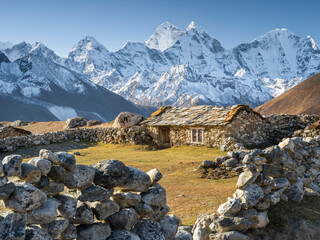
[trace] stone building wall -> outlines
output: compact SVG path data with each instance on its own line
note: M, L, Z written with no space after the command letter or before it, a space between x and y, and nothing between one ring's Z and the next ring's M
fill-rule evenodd
M253 239L245 234L249 229L264 228L269 223L268 214L268 209L270 205L274 205L281 201L286 202L289 200L298 202L302 201L304 195L312 195L319 196L320 192L320 137L312 138L309 137L305 138L287 138L277 145L262 150L256 149L244 152L234 151L228 153L229 158L231 157L242 165L243 170L238 179L236 186L237 190L227 201L218 208L217 213L200 215L193 227L193 240L200 240L210 239L214 240L227 239L231 240L236 239L246 240ZM219 158L219 161L227 161L226 158Z

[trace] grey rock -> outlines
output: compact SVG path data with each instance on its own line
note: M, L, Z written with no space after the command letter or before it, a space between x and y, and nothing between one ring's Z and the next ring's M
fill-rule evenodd
M70 223L69 223L66 229L60 234L61 238L66 240L77 239L77 230L76 226Z
M248 186L254 182L257 178L259 175L259 174L256 169L255 165L253 165L249 164L251 165L246 165L244 168L244 170L240 175L237 182L236 187L240 189L242 189Z
M118 212L120 209L119 205L115 202L111 200L107 200L103 202L98 202L88 203L95 215L98 220L104 220L110 216Z
M228 201L225 203L219 206L218 210L217 211L220 215L225 216L233 216L238 213L241 209L241 201L238 199L236 199L228 198Z
M39 153L39 157L43 159L45 159L51 161L52 164L57 164L59 163L59 159L57 157L52 151L44 149L41 149Z
M8 200L5 200L5 206L17 212L22 212L31 211L41 206L47 199L47 197L45 193L28 183L17 183L16 186L14 193L12 194Z
M130 175L129 176L124 182L125 183L118 185L123 189L128 191L132 191L143 192L148 191L149 188L151 184L151 181L148 175L142 171L132 167L128 167L130 171Z
M16 120L10 124L10 126L15 127L25 126L29 124L30 123L22 120Z
M184 228L179 227L174 239L177 240L192 240L193 238L192 234L184 229Z
M257 210L261 210L262 211L266 210L270 207L271 201L270 202L270 197L271 196L267 195L265 196L257 203L255 207Z
M214 221L215 228L217 232L221 232L236 231L244 232L250 228L251 226L251 222L245 218L241 217L220 217Z
M108 223L109 222L113 229L130 230L135 226L138 221L138 215L136 211L134 209L130 208L125 208L127 209L123 209L118 212L107 218Z
M51 237L55 239L56 238L62 233L65 231L69 224L69 222L67 219L58 217L57 219L50 223L46 224L41 224L41 227L47 231L50 235Z
M290 185L290 183L287 178L283 177L279 178L277 178L273 179L273 189L288 188Z
M87 166L83 165L77 164L74 169L73 171L69 172L64 177L63 182L68 188L73 189L75 188L82 189L89 187L92 184L95 173L95 171L91 168Z
M201 169L207 169L212 168L214 169L218 167L218 164L215 162L208 160L206 160L202 162L201 163L198 168Z
M102 124L102 121L96 120L90 120L87 122L87 126L92 126Z
M210 240L250 240L250 239L247 235L240 233L236 231L230 231L228 232L213 234L210 235Z
M3 211L3 209L1 213L0 211L0 239L9 240L24 240L25 238L25 233L27 218L26 214L20 213L15 213L8 211Z
M20 176L21 174L21 168L22 160L23 160L21 155L10 155L8 156L7 156L2 160L3 170L5 176Z
M42 188L41 187L41 191L42 191L48 196L54 196L64 191L64 185L61 183L54 183L50 182L48 185Z
M115 193L112 197L112 200L116 202L120 207L121 208L135 207L136 206L141 202L141 197L139 194L135 194L131 192L117 192L119 193Z
M11 182L5 185L0 187L0 200L8 200L11 195L15 190L15 186L14 183Z
M172 240L174 239L177 232L178 228L181 223L181 220L177 217L173 215L167 215L163 217L159 220L161 227L161 228L166 240Z
M53 240L53 239L47 231L36 225L28 225L26 229L26 233L25 240Z
M95 170L94 183L100 185L104 186L108 188L112 188L120 185L124 183L124 182L130 175L130 170L129 168L125 166L125 164L118 160L104 160L104 161L97 162L99 163L93 165L93 166Z
M41 176L41 172L39 168L31 164L27 163L22 163L21 166L21 174L20 178L24 180L25 182L32 183L36 183L40 180Z
M59 205L59 204L56 200L52 198L48 198L45 203L41 206L27 213L27 223L30 224L47 224L54 221L56 219L57 215L57 209Z
M128 128L133 126L137 124L142 121L143 117L140 115L136 113L125 112L121 112L115 119L112 127L115 128L121 129L124 128Z
M140 240L139 236L129 231L125 230L116 230L112 232L111 237L107 240Z
M2 176L4 177L0 177L0 187L5 186L8 182L8 180L6 176Z
M161 180L163 176L160 171L156 168L154 169L153 169L146 173L149 175L149 176L151 180L152 185L153 184Z
M46 175L50 172L52 164L51 161L37 157L33 158L27 163L34 165L40 169L41 173L42 176Z
M147 218L147 219L151 217L153 213L153 210L151 206L147 204L143 203L139 203L135 208L135 209L138 214L140 218Z
M71 223L76 224L93 224L94 220L94 216L93 212L90 207L86 204L79 201L78 200L76 213L74 218L70 219L69 219Z
M40 189L47 187L50 183L50 181L48 177L46 176L41 176L40 180L36 183L35 182L34 186Z
M297 202L301 202L303 198L302 194L297 191L298 190L291 189L287 189L287 191L286 189L284 193L288 198L289 200Z
M219 165L223 163L225 161L231 157L225 156L220 157L216 158L215 162Z
M263 169L263 174L265 174L267 176L274 177L276 178L284 176L284 172L283 168L273 165L268 164L264 164L262 165Z
M84 117L74 117L76 118L71 118L67 119L66 123L65 128L75 128L85 126L87 125L88 119L82 118Z
M81 201L84 202L104 201L109 199L113 193L113 189L108 189L98 186L92 185L87 188L86 188L81 191L81 195L77 199Z
M66 170L70 171L74 170L76 165L76 161L75 156L65 152L57 152L54 154L58 157L59 161L59 165L66 169Z
M234 158L231 158L227 160L222 163L222 165L224 165L226 167L232 167L232 168L236 167L238 163L238 159Z
M111 229L109 224L107 223L95 223L91 225L81 225L77 226L77 239L80 240L90 240L88 239L97 240L106 240L111 234Z
M166 191L161 185L156 183L154 186L150 187L148 191L141 193L141 201L144 203L154 206L165 206L166 204Z
M58 182L63 182L64 176L66 175L66 171L63 167L55 165L53 165L50 170L50 171L47 175L48 177L54 181L60 183Z
M133 232L141 238L139 239L148 240L165 240L165 237L162 231L162 229L160 223L158 222L147 220L140 220L136 225L133 231L135 231Z
M203 228L198 227L196 228L195 229L193 235L193 240L209 240L209 235L211 231L207 230L209 229Z
M74 217L76 213L77 209L77 200L75 199L70 195L62 194L57 194L59 195L55 195L54 197L60 204L58 208L59 215L60 215L68 219L70 219Z
M156 221L158 220L165 215L170 211L170 208L166 205L164 206L149 206L151 207L153 212L152 213L150 217L147 219L150 219Z
M254 184L253 184L249 186L243 189L244 190L237 189L233 196L235 198L239 198L241 201L241 207L245 209L250 208L256 205L264 196L264 194L262 190L258 185Z
M273 181L270 177L265 175L266 174L260 173L255 182L257 184L260 186L267 186L272 184L273 187Z

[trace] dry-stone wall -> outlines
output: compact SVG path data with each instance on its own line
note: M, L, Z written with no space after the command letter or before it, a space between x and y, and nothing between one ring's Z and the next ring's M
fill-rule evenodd
M48 240L52 239L109 240L129 239L140 240L152 239L156 240L191 239L191 234L181 229L177 233L180 221L175 215L166 215L169 211L166 200L166 190L157 182L162 178L162 174L155 168L147 173L126 165L119 160L105 160L90 166L77 164L74 156L65 152L54 152L42 149L38 157L32 159L26 164L20 155L7 155L0 163L0 201L1 205L0 220L0 238L5 240L44 239Z
M246 240L251 239L245 234L247 230L254 228L263 228L269 223L268 214L268 209L270 205L276 204L280 201L286 201L290 200L300 202L305 194L312 195L320 195L320 137L312 138L297 138L287 138L277 145L267 148L263 150L255 149L251 151L229 152L229 157L216 159L220 164L231 159L235 159L236 164L232 167L242 164L243 171L238 178L237 189L232 198L218 208L218 214L204 214L199 216L193 228L193 240L206 240L208 239L219 240L225 239L232 240Z
M152 142L152 138L145 129L144 127L138 126L134 126L129 128L124 129L108 128L82 128L70 129L62 131L47 133L40 135L34 135L22 136L10 138L0 139L0 152L14 151L18 148L29 147L37 145L46 145L56 143L60 143L72 140L79 141L101 142L106 143L122 143L139 144L143 144Z

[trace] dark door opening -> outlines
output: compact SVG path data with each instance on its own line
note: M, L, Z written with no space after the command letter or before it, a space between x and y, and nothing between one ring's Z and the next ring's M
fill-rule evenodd
M167 148L171 147L170 136L170 128L168 127L160 127L159 130L159 146L162 147Z

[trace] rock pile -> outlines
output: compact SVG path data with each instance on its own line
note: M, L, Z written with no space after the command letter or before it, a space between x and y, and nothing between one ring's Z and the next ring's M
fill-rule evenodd
M113 124L113 127L118 129L131 127L140 123L143 119L144 118L140 115L135 113L125 112L121 112L116 118Z
M3 208L0 214L0 239L60 239L103 240L108 239L112 240L125 239L153 239L170 240L175 238L177 234L177 239L191 239L191 234L182 229L177 233L181 221L175 215L166 215L169 211L166 200L166 191L158 182L162 177L161 173L155 168L147 173L126 165L119 160L105 160L90 166L76 164L75 156L64 152L53 152L43 149L38 156L25 163L20 155L8 155L0 163L0 202Z
M227 157L219 158L216 160L224 162L233 161L243 165L243 170L239 177L236 185L237 189L232 198L218 208L218 214L206 214L200 215L193 228L193 239L209 239L218 240L223 239L236 240L246 240L250 238L245 233L248 229L263 228L269 223L267 211L270 205L274 205L281 201L285 202L289 200L300 202L305 194L310 195L320 195L320 137L314 138L287 138L277 145L262 150L256 149L250 151L236 152L229 152Z

